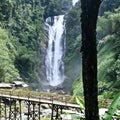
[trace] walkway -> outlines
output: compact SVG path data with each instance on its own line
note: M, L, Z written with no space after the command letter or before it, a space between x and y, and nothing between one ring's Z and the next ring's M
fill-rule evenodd
M27 119L25 120L40 120L41 118L41 105L44 104L48 105L51 109L52 112L50 118L51 116L51 120L55 119L56 120L60 119L60 114L62 114L63 109L75 109L80 110L80 108L75 101L75 98L73 96L65 95L52 94L48 93L38 92L29 91L31 92L25 91L13 91L7 90L9 91L4 90L0 90L0 120L23 120L22 115L23 113L27 115ZM25 107L26 105L26 109L24 110L23 111L23 106ZM27 112L22 112L25 111Z

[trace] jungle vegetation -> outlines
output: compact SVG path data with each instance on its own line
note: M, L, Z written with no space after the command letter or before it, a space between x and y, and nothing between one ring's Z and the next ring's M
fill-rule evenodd
M72 94L77 95L82 95L82 91L81 68L81 56L80 52L81 46L81 39L80 16L81 11L80 6L80 2L70 9L71 1L69 0L1 0L0 3L0 82L9 82L15 80L20 77L26 82L30 84L33 88L40 87L40 81L44 79L45 75L44 74L44 60L45 50L47 45L46 40L46 32L44 28L45 26L44 22L47 17L52 16L63 14L67 11L68 13L66 16L66 47L65 68L65 77L66 75L65 85L64 85L69 92L72 86ZM97 38L98 60L98 72L99 90L99 94L102 94L108 91L112 91L115 95L119 90L120 82L120 6L120 0L104 0L101 5L99 13L98 21L97 26ZM68 12L69 9L71 10Z
M17 80L17 78L21 78L26 82L32 86L32 88L35 88L40 87L40 81L45 78L43 77L45 76L44 69L44 62L45 50L47 45L46 40L47 34L44 27L45 27L45 19L48 17L57 15L62 14L69 9L69 8L71 4L68 0L16 0L1 0L0 3L0 82L10 82L14 80Z
M120 28L119 30L120 24L120 9L119 4L120 6L120 1L118 0L113 1L115 0L108 1L110 0L104 0L101 5L101 7L99 13L97 25L97 37L98 65L98 70L99 94L102 94L108 92L106 91L110 91L115 94L116 93L120 90L119 88L120 84L120 67L119 63L120 59L120 45L119 41L120 37ZM67 48L68 52L67 52L65 60L66 64L66 72L69 77L69 75L71 76L73 75L76 79L74 82L72 91L74 95L78 95L83 94L82 85L81 68L78 68L76 64L76 63L81 62L81 55L79 52L81 48L81 34L76 34L80 32L81 32L81 28L78 25L80 24L80 17L79 19L80 13L80 9L78 12L78 6L81 4L79 3L78 3L75 8L72 9L69 13L67 19L66 27L67 27L66 31L68 32L66 36L67 38ZM77 72L78 70L80 74L73 74L71 73L72 69L72 66L70 70L71 62L73 67L75 67L73 71L77 69ZM76 22L75 22L74 26L70 26L69 22L70 23L74 22L73 15L77 15L75 16L78 17ZM74 28L78 26L79 28L78 29ZM71 31L75 31L75 33L73 32ZM68 80L72 81L71 79ZM71 33L73 34L68 34ZM73 37L74 35L74 39Z

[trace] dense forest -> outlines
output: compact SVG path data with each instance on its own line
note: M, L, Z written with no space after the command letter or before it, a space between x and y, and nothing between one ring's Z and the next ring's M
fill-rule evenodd
M71 2L67 0L14 0L1 0L0 3L0 47L0 78L0 82L10 82L17 79L21 78L31 86L36 89L36 88L40 88L41 84L40 81L45 80L45 75L44 60L47 43L46 41L47 33L45 29L45 19L50 16L52 16L51 17L56 15L63 14L70 8L71 4Z
M81 39L80 16L81 11L80 6L80 1L75 6L71 8L72 1L68 0L8 0L1 0L0 3L0 82L8 82L22 78L26 82L34 89L38 88L40 89L42 88L41 81L46 81L44 60L46 51L47 43L47 32L45 28L45 18L55 16L57 15L66 14L66 56L64 60L65 64L65 74L66 78L63 84L66 90L71 91L75 95L82 95L81 59L81 55L80 51L81 47ZM99 13L97 28L97 37L98 59L98 72L99 90L99 94L102 94L108 91L114 92L114 93L119 91L120 81L120 6L120 0L104 0L101 6Z
M119 91L120 81L120 54L119 56L120 50L120 41L119 43L120 37L120 28L119 30L120 24L120 10L119 5L120 7L120 1L118 0L114 0L108 1L110 0L104 0L101 6L99 13L98 21L97 26L97 38L98 58L98 74L99 90L99 94L101 94L105 93L109 91L115 94ZM67 17L66 27L67 35L66 34L67 40L67 48L68 52L67 52L65 60L66 64L66 72L68 76L71 76L68 78L72 83L73 81L72 77L76 78L73 85L73 94L76 95L83 95L82 84L81 67L77 65L80 64L81 66L81 55L80 50L82 42L81 41L81 34L80 21L80 16L81 10L79 9L80 7L80 3L78 3L69 13Z

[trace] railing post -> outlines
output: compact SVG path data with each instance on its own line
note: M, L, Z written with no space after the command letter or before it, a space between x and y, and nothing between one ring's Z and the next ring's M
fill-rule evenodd
M9 120L11 120L11 116L12 108L11 110L12 105L11 104L11 98L9 101Z
M33 101L32 105L33 103L33 114L32 112L33 116L33 120L35 120L35 103Z
M6 103L4 103L5 109L4 113L5 111L5 120L7 119L7 115L6 108L6 106L7 108Z
M52 104L52 109L51 120L53 120L54 108L54 104Z
M16 109L17 111L16 106L16 100L13 100L14 108L14 120L16 120L17 114L17 112Z
M58 111L59 113L59 106L55 105L56 109L55 107L56 111L56 120L58 119L59 115Z
M30 108L30 101L28 101L28 120L30 120L30 111L31 113Z
M62 114L62 112L63 106L60 106L60 114Z
M20 120L22 120L22 118L21 113L22 115L21 106L21 100L19 100L19 108Z
M40 103L38 103L38 111L39 117L38 115L39 119L40 120Z
M2 97L0 97L0 120L2 119L2 114L1 116L2 112L2 104L1 106L2 102Z

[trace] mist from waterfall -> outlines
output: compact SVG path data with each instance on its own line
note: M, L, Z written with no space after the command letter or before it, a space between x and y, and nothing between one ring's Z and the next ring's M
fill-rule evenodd
M46 19L46 23L48 27L48 45L46 57L45 63L46 65L46 73L48 84L51 86L56 86L60 84L64 81L64 62L63 62L65 51L65 40L64 35L65 31L64 16L65 15L60 15L58 16L54 16L53 19L50 17Z

